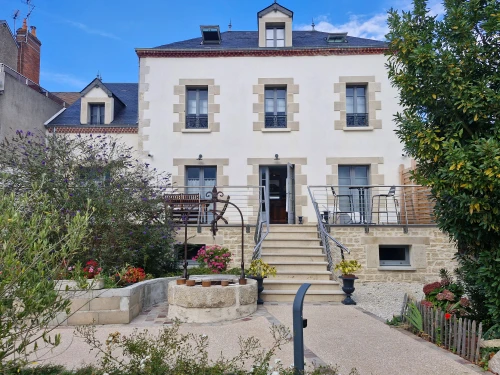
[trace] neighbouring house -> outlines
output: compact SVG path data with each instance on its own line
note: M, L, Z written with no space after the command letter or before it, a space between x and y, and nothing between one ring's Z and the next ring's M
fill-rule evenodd
M58 93L60 97L68 96L73 103L53 117L45 122L46 129L51 133L84 134L109 134L136 150L137 150L138 112L138 83L103 83L100 78L96 78L77 95L79 97L75 100L74 93Z
M453 268L454 247L434 224L428 189L411 185L408 176L412 165L395 133L394 114L399 110L397 90L390 84L385 66L387 46L385 42L349 36L345 33L327 33L314 30L300 31L293 29L293 12L280 4L275 3L257 13L257 31L221 31L217 25L201 25L198 37L150 48L135 49L140 61L139 102L139 150L143 158L154 167L171 172L177 196L170 196L172 211L179 216L188 214L181 201L199 200L201 209L188 218L190 242L200 244L216 243L228 246L236 257L236 266L241 259L239 247L241 234L239 214L219 202L216 210L224 211L228 224L219 219L217 236L213 237L209 231L213 215L207 194L214 185L241 208L246 224L250 225L245 234L245 262L249 262L252 256L261 258L278 268L278 278L265 280L267 300L291 300L301 282L311 281L310 298L331 301L338 297L328 271L341 258L337 240L352 252L346 257L357 259L364 267L355 274L365 281L409 281L424 282L437 277L440 268Z
M22 27L17 30L14 36L6 21L0 20L0 140L10 137L18 130L27 131L44 131L43 123L66 106L65 101L47 91L39 85L40 69L41 43L36 34L36 27L32 26L30 32L25 19Z

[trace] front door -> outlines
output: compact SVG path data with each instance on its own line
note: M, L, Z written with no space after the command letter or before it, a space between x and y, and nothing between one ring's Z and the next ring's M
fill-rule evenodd
M293 224L295 220L294 207L294 188L293 167L282 165L276 166L264 166L260 167L261 183L265 188L266 192L266 204L262 205L267 212L263 213L269 216L269 220L271 224Z

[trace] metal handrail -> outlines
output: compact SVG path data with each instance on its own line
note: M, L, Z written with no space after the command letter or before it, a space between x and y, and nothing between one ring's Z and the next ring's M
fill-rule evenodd
M28 78L24 76L18 72L14 69L5 64L0 63L0 73L4 72L8 74L20 82L24 82L25 85L31 88L55 102L61 105L65 108L68 106L66 102L60 98L53 94Z
M254 238L256 245L254 248L252 259L261 259L261 247L263 242L269 233L270 230L269 225L269 214L267 210L264 218L262 218L262 205L265 201L265 188L261 187L258 191L262 193L262 195L259 194L260 199L258 215L257 220L256 230ZM264 223L266 226L266 231L263 237L262 235L262 227Z
M350 250L346 247L340 242L329 234L323 223L319 210L318 205L313 195L309 186L308 187L309 195L312 201L315 212L317 217L318 227L320 234L324 251L327 257L328 263L328 270L333 272L333 258L329 243L330 239L340 250L340 254L342 261L344 258L344 252L350 253Z

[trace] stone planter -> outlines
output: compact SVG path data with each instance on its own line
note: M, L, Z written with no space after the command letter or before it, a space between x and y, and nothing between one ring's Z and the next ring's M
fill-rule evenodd
M167 300L167 292L168 284L171 280L174 284L177 278L160 278L158 279L148 280L141 282L122 288L95 290L97 289L81 290L66 290L65 286L59 290L59 294L71 301L70 310L70 314L61 313L50 325L68 325L72 326L94 324L125 324L129 323L143 310L155 304L163 302Z
M88 290L86 289L95 290L99 290L104 288L104 279L88 279L86 280L88 287L82 290L77 281L71 280L57 280L55 284L55 289L59 291L66 291L66 287L68 291Z

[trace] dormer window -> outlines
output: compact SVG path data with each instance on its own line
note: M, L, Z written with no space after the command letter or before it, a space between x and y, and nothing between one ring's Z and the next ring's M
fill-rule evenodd
M90 124L93 125L98 125L105 124L105 105L101 103L97 104L91 104L89 105L90 113Z
M346 39L347 33L332 33L327 36L326 39L328 43L346 43L347 41Z
M285 30L284 26L267 26L266 29L266 47L285 47Z
M200 28L202 35L203 44L220 44L221 42L220 29L218 25L214 26L200 26Z

